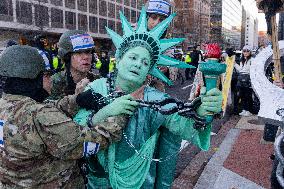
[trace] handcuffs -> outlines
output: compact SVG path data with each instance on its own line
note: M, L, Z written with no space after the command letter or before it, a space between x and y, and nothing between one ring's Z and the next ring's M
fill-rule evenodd
M191 102L189 103L185 103L176 99L172 98L167 98L163 100L159 101L152 101L136 100L139 104L140 107L147 107L157 111L164 115L168 115L176 113L184 117L193 119L195 122L193 126L196 129L200 129L204 130L206 127L208 123L207 119L205 117L201 117L197 114L196 109L202 104L201 99L201 97L198 97ZM175 104L177 105L170 108L162 108L167 105L169 104Z
M190 102L185 103L179 100L172 98L167 98L163 100L150 101L140 100L136 100L136 102L138 102L140 107L145 107L150 108L159 112L164 115L168 115L176 113L184 117L193 119L195 122L193 126L196 129L200 129L204 130L210 121L207 120L206 117L200 117L197 113L196 111L198 107L202 104L201 99L201 97L199 97ZM115 91L114 92L107 96L104 100L108 103L112 102L114 99L124 95L124 92ZM165 108L165 106L171 104L177 104L170 108Z

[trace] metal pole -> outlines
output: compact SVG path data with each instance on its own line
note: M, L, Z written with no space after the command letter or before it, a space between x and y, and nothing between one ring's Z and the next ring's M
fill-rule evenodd
M271 39L273 47L273 51L274 67L274 71L275 81L282 82L281 66L280 61L280 54L278 40L278 33L276 19L276 15L275 15L271 17L272 31Z

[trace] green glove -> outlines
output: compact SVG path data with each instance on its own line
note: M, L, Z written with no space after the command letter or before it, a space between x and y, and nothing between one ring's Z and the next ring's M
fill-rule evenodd
M222 92L216 88L212 89L205 94L203 92L207 90L203 88L201 90L201 99L202 103L198 109L197 108L197 112L199 116L203 116L215 114L221 112L222 108Z
M129 115L131 116L139 103L133 100L133 97L130 95L124 95L126 96L122 96L116 99L111 103L101 109L93 116L92 121L93 125L95 125L100 122L104 120L108 117L116 116L119 115L124 114Z

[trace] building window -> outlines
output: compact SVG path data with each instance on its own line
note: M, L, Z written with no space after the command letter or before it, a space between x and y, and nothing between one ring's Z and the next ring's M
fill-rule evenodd
M16 6L16 14L18 22L26 24L30 24L31 26L32 22L32 5L29 3L25 2L17 1Z
M13 15L12 0L0 0L0 20L8 21L12 21L13 19Z
M48 3L48 0L41 0L39 1L39 0L35 2L42 3Z
M35 24L36 26L41 27L48 26L49 24L49 18L48 11L48 7L47 7L40 5L35 5Z
M137 9L140 10L141 10L144 3L143 0L138 0L137 5Z
M129 20L130 22L130 10L129 9L125 7L124 10L124 14L128 21Z
M98 33L98 19L99 18L95 17L90 16L89 19L89 25L90 31L94 33Z
M62 28L63 26L63 11L58 9L52 8L51 9L51 26L55 28Z
M116 25L116 32L120 35L122 35L122 29L121 22L117 22Z
M69 29L76 29L76 14L73 12L66 11L65 14L66 28Z
M78 28L81 30L87 31L88 29L88 25L87 16L82 14L78 14Z
M109 28L115 31L115 21L109 20L108 21L108 28Z
M115 5L112 3L108 3L108 17L113 18L115 18Z
M136 8L136 0L131 0L131 7Z
M122 11L123 11L123 7L118 5L116 7L116 18L119 19L120 19L119 12Z
M89 12L95 14L97 14L97 8L98 10L97 4L97 0L89 0Z
M87 11L87 0L79 0L77 1L78 9L78 10L83 11Z
M102 16L107 16L107 5L106 1L102 0L100 0L99 3L99 14Z
M72 9L75 9L75 0L65 0L65 7Z
M106 34L106 31L105 26L107 26L107 20L105 19L100 18L99 21L99 33L104 34Z
M50 0L50 3L57 6L62 6L63 4L62 5L62 0Z
M122 3L122 0L116 0L117 3Z
M130 0L124 0L124 5L129 6L130 6Z
M132 10L131 11L131 21L132 23L136 23L136 19L137 19L136 15L136 11Z

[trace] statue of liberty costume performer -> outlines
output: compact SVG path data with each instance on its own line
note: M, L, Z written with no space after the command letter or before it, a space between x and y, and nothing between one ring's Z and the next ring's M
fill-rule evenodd
M152 108L139 106L129 119L128 123L123 132L123 136L120 142L111 144L108 150L101 151L94 157L90 157L89 161L88 188L127 188L132 189L137 188L170 188L173 180L173 175L176 162L176 151L170 152L164 149L172 145L180 147L181 138L192 142L203 150L207 150L210 145L210 137L211 127L210 125L203 129L196 129L192 126L196 123L193 119L187 118L176 113L169 115L164 115ZM91 89L94 93L98 93L105 97L102 101L110 103L112 97L119 95L118 90L126 94L130 94L136 91L135 98L146 102L152 102L169 98L168 95L144 84L146 77L148 73L170 84L170 82L157 67L157 65L172 66L180 68L189 66L184 63L163 55L167 49L180 43L183 39L159 39L169 25L175 15L173 14L150 31L147 31L147 21L145 9L143 8L135 31L122 13L120 13L124 35L122 36L107 28L108 33L116 46L117 70L116 76L112 79L103 78L90 83L86 90ZM198 116L204 116L210 113L217 113L221 111L221 107L222 99L221 92L216 89L212 89L205 94L202 99L202 104L196 109ZM73 119L81 125L88 125L92 112L82 108ZM94 115L93 122L99 122L105 119L106 111L102 109ZM168 140L159 138L161 132L171 132L168 136L173 138ZM171 108L172 104L168 104L165 108ZM117 107L113 107L113 112Z

